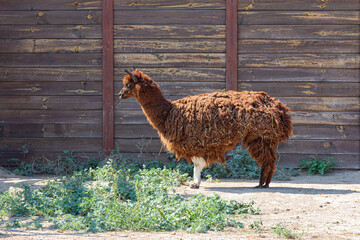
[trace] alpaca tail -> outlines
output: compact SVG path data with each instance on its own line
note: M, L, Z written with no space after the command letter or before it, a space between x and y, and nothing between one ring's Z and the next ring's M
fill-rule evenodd
M290 108L286 107L287 106L281 103L280 104L279 109L281 110L283 114L280 117L281 123L280 123L283 129L283 136L282 141L284 141L288 140L290 136L291 136L293 131L293 127L291 119L291 117L288 113L290 110Z

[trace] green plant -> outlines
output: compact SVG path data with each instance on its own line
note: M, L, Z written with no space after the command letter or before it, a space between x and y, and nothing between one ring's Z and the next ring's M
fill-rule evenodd
M54 228L72 230L86 230L92 232L97 232L115 230L136 230L147 231L184 230L190 232L204 232L210 230L221 230L228 226L237 227L243 227L242 223L235 220L231 215L240 214L260 214L259 210L253 207L254 203L240 203L236 201L226 201L221 199L219 195L208 197L199 194L186 199L175 192L173 188L188 180L189 176L175 169L164 168L150 168L136 164L127 164L128 160L113 155L114 159L109 158L103 167L85 169L63 178L50 180L46 185L32 191L27 185L13 192L7 191L0 195L0 218L15 216L27 217L36 216L42 216L53 224ZM37 221L33 227L42 227Z
M263 231L262 229L263 225L263 223L261 219L260 220L256 220L248 226L250 227L250 228L256 232L260 232L259 233Z
M33 174L31 164L25 162L26 156L29 152L29 148L25 145L23 145L17 150L20 151L22 154L22 160L18 159L20 158L11 158L7 160L10 162L15 162L17 166L13 171L16 174L26 176L32 176Z
M308 172L309 175L319 174L324 175L324 173L330 170L330 168L336 165L336 164L335 160L334 162L332 157L330 157L327 159L318 160L317 157L317 155L312 155L310 156L311 160L305 160L300 162L298 166L300 167L300 171L302 169L307 168Z
M304 234L304 232L300 233L297 233L290 229L289 229L285 226L279 223L273 229L273 230L275 234L276 234L278 238L296 239L300 239Z

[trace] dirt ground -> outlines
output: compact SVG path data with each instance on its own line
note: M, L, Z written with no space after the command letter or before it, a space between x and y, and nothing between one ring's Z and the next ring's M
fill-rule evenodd
M172 232L133 232L129 231L101 233L94 234L79 232L64 232L44 230L33 230L16 228L12 229L0 228L0 238L15 240L16 239L34 239L38 240L47 239L61 240L66 239L74 240L97 239L179 239L278 239L272 229L279 223L295 232L304 233L300 239L332 239L336 240L349 239L360 239L360 171L335 171L323 176L308 176L305 172L289 181L276 181L272 182L269 189L253 189L258 181L240 180L223 180L219 183L213 183L203 182L199 190L190 189L186 186L176 188L178 192L185 195L200 193L207 195L219 194L224 199L248 202L254 200L258 208L262 211L262 215L251 215L250 218L240 220L246 225L243 229L229 229L219 232L211 232L196 234L190 234L182 231ZM34 186L44 184L40 181L47 177L22 177L8 174L0 168L0 191L4 191L19 183L30 184ZM249 227L256 221L261 221L260 232L255 231Z

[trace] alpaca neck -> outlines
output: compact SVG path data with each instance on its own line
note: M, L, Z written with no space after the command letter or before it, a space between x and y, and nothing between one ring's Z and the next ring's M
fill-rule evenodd
M146 94L140 94L137 98L137 100L141 106L143 111L151 125L156 129L162 132L165 128L165 121L168 115L168 114L172 107L172 103L167 99L162 94L160 89L152 89L152 91L146 91Z

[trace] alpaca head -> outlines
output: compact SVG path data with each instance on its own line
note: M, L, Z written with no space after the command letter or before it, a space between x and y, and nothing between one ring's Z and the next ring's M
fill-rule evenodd
M126 70L124 71L129 74L124 77L123 82L124 86L123 87L119 93L119 98L122 99L126 99L132 97L136 97L138 92L138 85L140 80L142 80L142 73L133 67L133 71L131 72L130 72Z
M123 87L119 93L119 98L121 99L125 99L133 97L137 97L142 93L147 92L151 92L153 88L158 88L158 86L150 77L133 67L133 71L131 72L130 72L126 70L125 71L128 75L125 76L123 80Z

